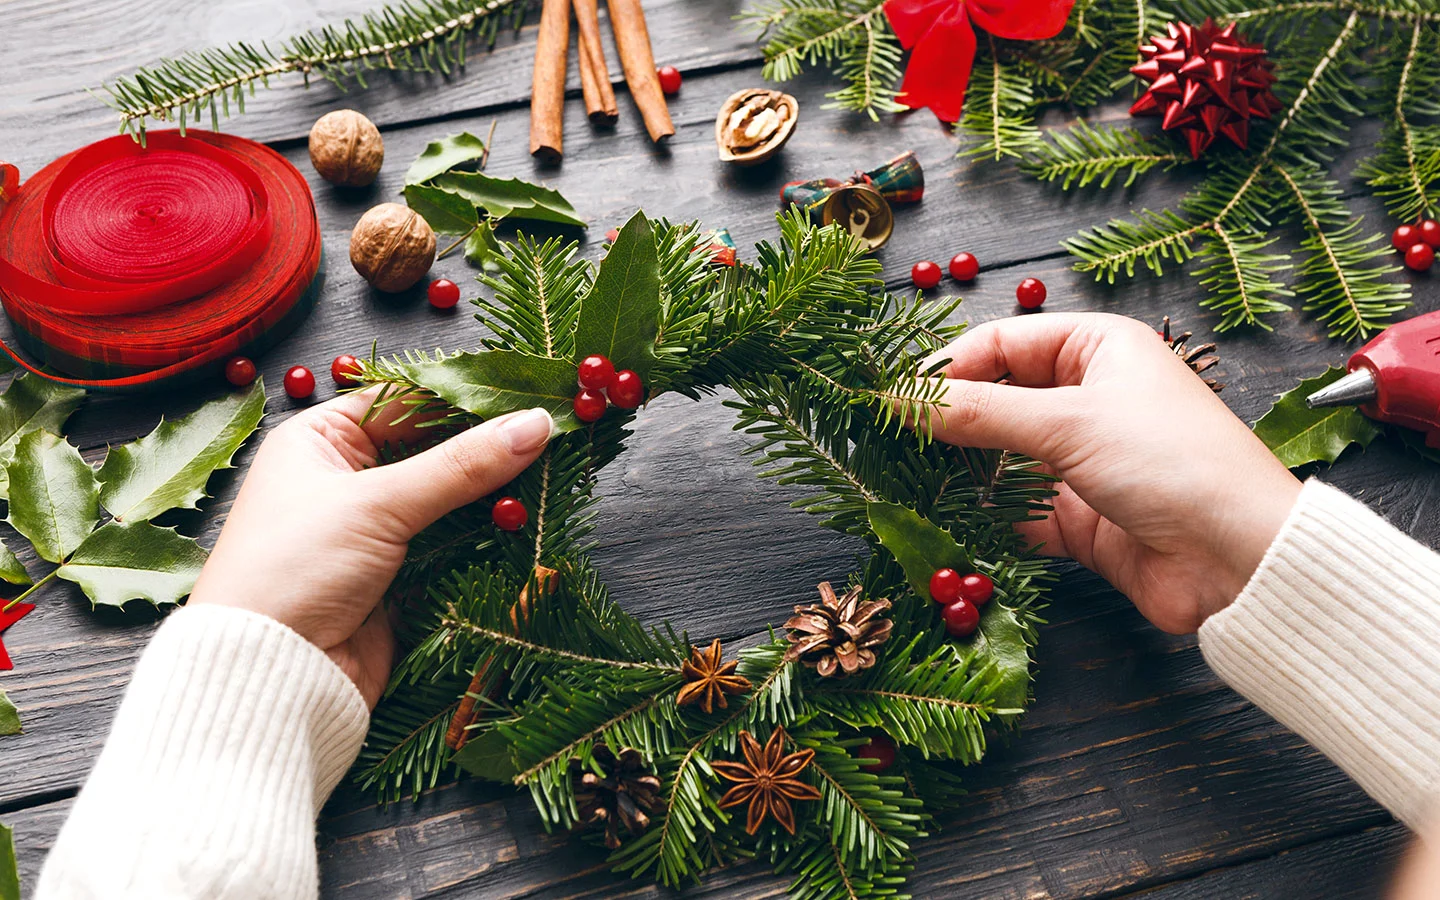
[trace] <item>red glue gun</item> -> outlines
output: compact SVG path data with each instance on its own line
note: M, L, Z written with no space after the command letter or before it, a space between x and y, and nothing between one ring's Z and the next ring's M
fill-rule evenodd
M1427 446L1440 449L1440 312L1432 312L1396 324L1388 328L1351 356L1347 364L1348 374L1309 396L1306 402L1310 408L1356 405L1369 417L1420 431L1425 434Z

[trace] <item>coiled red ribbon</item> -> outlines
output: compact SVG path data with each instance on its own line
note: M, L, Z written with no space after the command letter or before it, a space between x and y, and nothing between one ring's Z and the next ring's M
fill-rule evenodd
M302 175L282 156L261 144L234 136L191 130L183 137L176 132L152 132L143 148L124 135L100 141L55 161L31 177L0 210L0 299L24 349L68 378L39 370L0 341L0 348L20 365L50 379L88 388L136 388L216 366L242 350L276 340L301 320L314 302L321 264L321 236L311 193Z

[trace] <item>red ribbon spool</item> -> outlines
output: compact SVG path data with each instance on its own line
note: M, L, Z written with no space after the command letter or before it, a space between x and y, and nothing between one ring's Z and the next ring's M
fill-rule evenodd
M0 302L14 325L21 344L48 366L74 378L40 371L0 341L0 348L23 367L52 380L82 387L120 389L148 386L217 366L242 350L280 338L304 317L313 303L321 265L321 235L312 197L304 177L284 158L266 146L235 136L192 130L182 137L174 131L151 133L144 148L125 135L104 140L64 156L37 172L0 210Z

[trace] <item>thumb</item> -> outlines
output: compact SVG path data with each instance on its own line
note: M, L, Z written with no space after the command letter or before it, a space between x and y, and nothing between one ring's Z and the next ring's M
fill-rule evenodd
M537 457L552 435L553 421L548 411L540 407L510 414L479 424L413 457L359 473L370 480L374 489L384 496L392 510L412 536L442 516L499 489L520 474Z
M930 422L934 438L957 446L1012 450L1045 462L1052 462L1083 425L1081 410L1082 389L1076 386L1033 388L982 381L948 379Z

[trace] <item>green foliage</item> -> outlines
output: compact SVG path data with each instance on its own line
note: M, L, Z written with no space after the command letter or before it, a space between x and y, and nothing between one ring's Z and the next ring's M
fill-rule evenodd
M874 554L856 579L869 596L890 598L896 635L871 671L845 679L824 679L785 658L788 642L777 638L739 653L738 671L751 685L708 713L676 703L691 642L682 634L641 626L610 598L585 558L596 472L619 455L633 415L614 408L594 424L557 435L534 465L504 489L524 502L531 517L517 533L499 533L488 518L490 498L456 512L417 538L393 591L403 605L402 659L375 717L357 777L388 800L435 785L452 767L528 790L548 828L570 828L578 823L574 768L595 767L595 747L634 747L661 782L664 807L608 857L614 870L679 887L712 866L757 854L802 878L801 896L894 896L928 815L929 790L942 803L958 794L956 780L924 760L979 761L995 719L1017 713L1028 689L1028 655L1045 573L1011 527L1043 510L1052 482L1029 460L1007 453L956 448L930 441L927 426L941 387L923 360L951 339L954 304L884 295L878 264L838 228L815 229L794 213L781 216L781 240L757 247L757 264L720 271L707 263L697 229L638 217L624 228L598 269L576 260L574 243L518 238L483 279L495 296L477 301L478 317L496 334L480 352L369 362L364 369L384 394L455 425L534 403L534 374L554 368L554 393L573 396L576 357L605 351L619 367L645 367L649 395L734 389L737 427L758 437L756 452L773 477L814 490L800 502L833 528L881 542L871 524L871 508L903 503L910 529L942 520L1002 587L981 634L965 645L947 643L934 610L887 553ZM780 726L817 754L806 774L823 796L796 809L799 833L792 837L771 822L752 838L739 817L718 808L723 789L710 761L737 757L742 730L763 741ZM878 775L861 769L854 748L867 739L862 731L882 730L915 755L900 772ZM445 732L467 692L478 713L458 754L445 746ZM531 574L538 565L559 571L554 593L539 592Z
M1376 111L1386 124L1374 156L1362 163L1360 171L1395 218L1405 223L1440 216L1440 124L1424 121L1440 114L1440 39L1440 26L1417 15L1410 23L1398 25L1391 37L1392 52L1387 61L1382 97L1385 101Z
M178 603L190 592L208 555L193 539L145 521L123 522L115 519L90 534L56 571L58 577L79 584L95 605L123 606L129 600L142 599L156 605Z
M307 83L315 75L344 88L353 83L366 87L366 73L381 70L448 74L464 64L467 48L472 39L491 47L505 20L518 26L528 4L523 0L409 0L405 3L380 8L362 17L297 35L272 45L241 42L167 58L103 86L104 101L120 113L120 129L142 141L150 121L176 122L183 133L187 124L208 119L216 131L221 117L244 112L246 97L286 75L299 72Z
M468 132L460 132L428 143L416 159L412 162L405 175L405 185L424 184L434 178L459 167L470 165L478 166L487 158L489 148L484 140Z
M42 430L59 433L67 420L85 396L85 391L54 383L29 373L22 373L14 378L0 397L0 499L8 499L8 474L4 464L14 457L16 443L29 431Z
M1188 155L1174 143L1155 139L1132 128L1093 128L1080 119L1068 132L1057 133L1049 142L1042 141L1029 152L1021 162L1021 169L1043 181L1060 182L1062 189L1069 190L1072 186L1087 187L1093 183L1102 189L1108 188L1118 177L1125 176L1121 186L1128 189L1142 175L1154 169L1168 170L1189 161Z
M10 584L21 585L31 584L32 580L29 574L12 550L0 543L0 579Z
M11 486L8 522L29 541L42 559L55 563L61 563L85 540L99 520L99 484L95 472L74 447L58 436L45 431L31 431L17 442L15 454L6 466Z
M0 736L13 736L23 732L18 710L2 689L0 692Z
M1022 67L1007 66L994 38L987 35L978 44L962 115L955 129L965 139L960 156L971 158L990 157L997 160L1007 157L1020 158L1042 146L1044 142L1035 120L1035 84L1033 76Z
M20 888L16 856L13 839L13 830L0 823L0 900L20 900Z
M1332 366L1319 376L1303 380L1293 389L1280 396L1270 410L1253 425L1254 432L1287 467L1293 468L1314 462L1333 463L1345 449L1352 445L1366 446L1381 433L1380 427L1361 413L1357 407L1346 406L1312 409L1308 408L1304 400L1314 392L1344 376L1347 370Z

